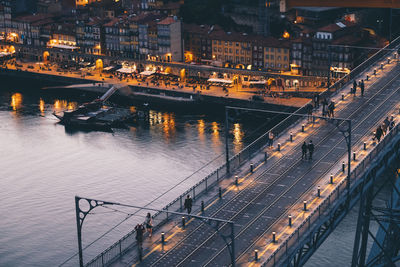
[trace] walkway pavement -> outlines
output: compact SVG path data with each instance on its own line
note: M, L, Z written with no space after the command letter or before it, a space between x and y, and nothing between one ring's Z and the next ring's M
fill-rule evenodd
M275 149L266 149L270 155L267 162L263 162L264 155L260 153L253 160L256 166L254 173L249 173L249 166L244 166L233 175L239 175L239 186L234 185L234 178L222 181L223 197L219 199L216 188L195 202L194 213L235 221L235 233L236 257L240 265L258 264L267 258L290 232L306 218L308 211L302 211L303 201L307 199L310 211L319 200L315 200L315 190L317 185L321 186L322 198L327 195L344 176L340 170L342 161L346 162L347 154L345 141L334 125L319 118L313 123L308 123L306 119L292 127L275 141ZM134 247L113 266L137 265L142 266L183 266L194 265L225 266L230 263L229 253L223 240L210 226L198 220L188 218L184 229L181 224L181 218L171 218L170 222L154 233L153 238L146 238L144 245L144 257L142 262L138 262L137 251ZM392 114L400 102L400 80L398 72L400 68L394 63L385 66L384 70L379 70L377 76L366 82L366 91L364 97L354 97L348 94L350 90L349 85L341 91L346 95L342 101L340 93L332 99L336 102L335 116L352 120L352 144L359 158L369 151L361 152L362 143L367 142L369 150L373 145L372 133L385 117ZM301 160L301 143L312 140L315 145L314 160ZM289 212L293 217L293 228L287 228L287 216ZM277 231L278 244L271 243L271 231ZM253 249L258 249L261 260L254 263ZM165 232L166 243L163 247L160 243L160 232ZM200 212L199 204L201 200L205 201L206 209L204 213ZM230 229L222 224L219 228L221 233L228 234ZM330 174L334 175L335 184L329 184ZM301 124L305 124L305 132L301 131ZM290 131L293 135L293 143L289 139ZM277 143L281 143L281 150L277 151ZM396 114L395 118L398 123L400 119Z

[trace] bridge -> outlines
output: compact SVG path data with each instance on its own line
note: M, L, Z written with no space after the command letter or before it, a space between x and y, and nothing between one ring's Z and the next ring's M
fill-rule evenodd
M226 266L230 265L271 266L302 266L360 198L366 201L358 225L353 266L366 266L366 236L369 232L369 218L363 215L371 213L372 188L383 179L383 173L396 168L391 166L397 162L400 156L400 114L399 110L400 96L400 68L398 55L394 51L400 46L400 38L397 38L327 90L320 95L321 99L328 98L336 103L334 118L320 116L322 107L315 108L313 117L306 117L304 106L271 129L277 135L272 149L266 145L267 132L239 153L231 157L227 155L227 162L193 186L161 210L153 210L154 232L151 238L145 235L142 250L138 249L133 230L92 260L86 262L85 266ZM393 266L387 254L377 252L378 248L384 251L384 244L377 239L375 243L374 265ZM392 118L396 123L380 140L373 138L373 133L386 117ZM315 151L312 160L301 159L301 145L311 140L315 143ZM351 93L352 81L365 80L365 93L361 97L359 88L355 96ZM186 195L190 195L194 202L192 216L186 215L183 203ZM242 109L232 112L236 108L230 107L226 110L227 126L238 112L248 112ZM146 208L136 207L141 217L147 213ZM77 220L84 215L77 208ZM397 256L398 248L391 251L393 257ZM390 233L400 234L397 228ZM199 217L212 219L198 220Z

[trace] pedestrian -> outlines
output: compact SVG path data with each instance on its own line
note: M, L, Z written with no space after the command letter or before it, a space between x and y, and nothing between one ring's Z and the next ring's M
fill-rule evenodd
M308 121L311 121L312 120L313 106L311 103L309 103L306 105L307 117Z
M272 131L271 130L268 134L268 144L269 148L272 148L273 147L274 135Z
M312 160L312 158L314 150L314 144L313 144L311 139L308 145L309 159L310 160Z
M323 117L327 116L328 110L327 112L328 102L326 98L324 98L322 102L322 116L325 116Z
M387 125L384 121L384 124L383 122L381 126L383 133L383 135L386 135L388 127L388 123Z
M188 196L187 194L187 198L186 198L184 203L184 207L187 211L189 215L190 214L192 209L192 199L189 194Z
M375 136L378 141L379 143L380 141L380 140L383 134L383 131L380 125L379 125L375 133Z
M335 103L334 101L330 101L332 102L330 103L328 108L329 110L329 117L333 117L332 118L334 117Z
M315 94L313 99L314 101L314 107L317 108L319 107L319 94Z
M304 142L301 148L302 148L302 159L307 159L307 151L308 147L305 141Z
M389 127L389 131L390 131L394 128L395 124L394 120L392 119L390 122Z
M364 94L365 85L364 84L364 80L361 80L361 85L360 86L361 92L361 96L365 95Z
M152 230L153 226L151 214L149 213L147 213L146 219L145 221L146 229L149 234L149 237L153 236L152 235Z
M353 84L353 93L355 97L356 95L357 83L354 79Z
M135 227L136 235L136 239L138 246L139 247L141 248L142 247L143 239L143 234L145 229L142 224L137 224Z

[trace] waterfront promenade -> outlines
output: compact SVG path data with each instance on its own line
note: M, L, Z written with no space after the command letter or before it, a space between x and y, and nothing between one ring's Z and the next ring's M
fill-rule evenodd
M244 88L240 90L234 87L227 87L228 92L224 92L222 86L210 86L209 90L201 89L198 85L194 90L192 84L181 82L177 85L167 84L161 81L158 85L154 84L149 81L142 81L138 79L134 79L130 78L120 79L114 75L106 74L102 74L98 71L90 71L90 75L87 75L88 71L57 71L57 65L52 65L50 69L41 67L43 64L37 64L34 62L23 63L25 62L18 62L19 67L13 64L6 64L8 70L14 70L18 69L25 72L73 78L83 80L87 80L88 83L95 82L102 82L112 84L128 85L143 88L159 89L176 92L182 92L188 94L196 94L229 99L244 100L251 101L252 97L256 95L256 89ZM288 88L284 91L280 88L273 86L272 85L271 92L274 96L263 96L263 102L273 104L291 107L300 107L306 104L309 100L309 98L289 96L290 93L301 93L310 95L321 92L326 89L322 87L310 87L302 88L301 92L297 92L296 88Z
M235 221L235 259L239 265L259 265L267 260L274 252L307 218L317 206L341 184L346 175L342 170L342 162L346 162L347 156L346 144L343 136L333 124L323 119L318 118L311 122L304 119L291 127L275 141L273 149L266 148L251 161L256 165L253 173L249 172L249 164L243 166L232 174L232 178L224 180L220 185L223 197L218 197L218 190L214 190L196 199L194 213L222 219ZM146 238L144 244L143 261L139 262L136 247L127 252L113 266L185 266L191 264L199 266L225 266L230 264L230 256L223 240L207 223L187 217L184 228L180 218L170 218L169 222L156 231L152 238ZM352 148L355 153L352 163L353 167L376 146L377 141L372 139L375 130L387 116L392 116L397 124L400 120L398 113L398 106L400 102L400 77L397 62L384 65L383 71L379 69L380 61L356 78L365 80L367 73L371 78L366 83L365 95L361 98L359 88L356 97L350 94L350 85L344 87L332 100L336 102L335 117L352 120ZM304 141L309 142L311 139L315 145L313 160L301 160L301 146ZM227 225L219 225L219 232L226 234L230 231ZM200 211L200 201L205 202L205 212ZM161 244L161 232L165 233L165 245ZM288 226L288 215L292 215L292 226ZM254 252L257 248L259 260L255 261ZM268 160L264 162L264 151L268 153ZM376 77L372 72L374 67L378 68ZM317 196L317 186L320 186L320 197ZM238 178L238 185L234 184L236 174ZM277 232L273 243L272 232ZM293 141L290 141L289 133L292 133ZM276 146L281 143L279 152ZM308 207L304 210L304 201ZM364 141L367 147L364 151ZM321 114L320 108L316 113ZM301 130L304 123L304 132ZM331 184L331 174L333 179Z

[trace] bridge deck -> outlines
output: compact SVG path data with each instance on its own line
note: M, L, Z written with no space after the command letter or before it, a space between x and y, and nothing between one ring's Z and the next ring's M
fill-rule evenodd
M293 216L294 226L300 222L307 214L301 210L303 200L314 201L316 185L321 185L321 191L330 190L334 185L328 185L328 178L332 172L337 180L345 176L339 176L341 163L346 158L347 152L345 140L334 125L319 119L312 123L307 123L305 118L306 132L300 132L302 121L287 132L293 132L293 142L289 142L288 135L281 136L275 143L275 149L269 151L270 157L267 163L260 162L260 155L253 162L259 162L254 174L247 174L248 168L239 170L235 174L242 178L238 187L232 184L220 200L217 195L208 194L208 206L203 215L235 221L235 241L236 251L235 256L240 265L254 264L253 249L259 249L262 260L270 255L276 246L270 242L272 231L277 231L278 243L283 239L286 228L287 220L279 220L290 212ZM136 247L126 254L113 266L125 266L134 264L141 266L187 266L191 264L198 266L225 266L230 264L230 257L223 239L208 225L196 220L189 220L184 230L180 224L181 218L174 218L151 238L146 238L144 245L144 258L142 262L138 261ZM366 82L366 89L364 97L349 95L349 85L342 90L347 95L342 101L339 95L334 99L336 103L335 116L352 120L352 143L355 151L361 150L363 142L367 142L368 146L372 145L372 133L385 117L392 114L400 100L400 67L394 63L385 66L384 71L379 71L377 76ZM312 140L315 146L314 159L310 161L301 159L301 143ZM160 231L165 231L167 243L163 248L160 244ZM230 231L228 226L221 226L221 232L226 234ZM276 145L279 141L282 145L280 151L276 151ZM194 213L199 212L199 199Z

